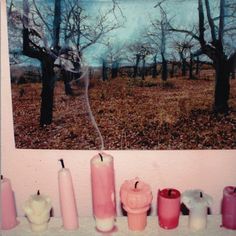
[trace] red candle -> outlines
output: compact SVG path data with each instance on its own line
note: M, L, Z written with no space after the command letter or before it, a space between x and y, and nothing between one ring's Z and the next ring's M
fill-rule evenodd
M225 228L232 229L236 230L236 186L228 186L224 188L223 192L222 211L222 224Z
M16 214L16 210L15 206L14 195L12 189L10 180L1 176L1 229L4 230L8 230L13 228L17 225Z
M112 156L104 153L102 153L95 156L91 159L91 182L92 190L93 212L95 217L96 227L99 230L104 232L111 231L114 227L114 223L116 215L115 189L114 173L113 158Z
M137 178L130 180L126 180L122 185L120 191L120 195L121 201L123 204L123 208L127 211L128 217L128 226L130 230L135 231L142 231L145 229L147 222L147 211L149 210L151 202L153 197L152 196L151 189L149 185L141 181Z
M179 222L180 208L180 197L181 195L179 191L175 189L162 189L164 190L159 190L158 195L158 201L157 203L158 211L159 225L163 228L168 229L172 229L177 227Z

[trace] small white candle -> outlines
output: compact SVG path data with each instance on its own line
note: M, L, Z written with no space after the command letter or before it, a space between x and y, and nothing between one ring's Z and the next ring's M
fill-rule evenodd
M48 226L48 222L50 218L51 203L51 199L48 196L40 195L39 190L36 195L31 195L29 199L24 204L23 208L29 221L30 221L31 230L35 232L41 232L46 230Z
M212 203L212 197L204 193L200 190L187 190L189 191L185 191L182 195L182 201L186 206L189 210L189 228L194 231L205 229L207 226L207 212L208 208Z

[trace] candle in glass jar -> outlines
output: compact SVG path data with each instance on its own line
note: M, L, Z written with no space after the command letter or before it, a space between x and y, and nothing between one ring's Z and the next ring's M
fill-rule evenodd
M226 228L234 230L236 230L236 186L226 186L223 191L222 210L222 225Z
M130 230L135 231L142 231L145 229L147 222L147 211L149 210L152 199L153 198L150 186L147 184L139 180L139 178L137 178L130 180L126 180L122 185L120 189L120 198L123 205L123 208L127 211L128 217L128 226Z
M159 225L163 228L168 229L172 229L177 227L179 222L180 208L180 197L181 195L179 191L175 189L164 189L158 192L157 210L158 212Z
M31 229L34 232L42 232L48 229L48 222L50 218L50 211L52 206L51 204L51 200L48 196L42 195L41 195L39 189L36 195L31 195L29 199L24 204L23 208L30 223Z
M60 205L61 213L62 217L63 227L66 230L75 230L79 227L78 222L78 218L76 202L72 180L71 174L69 169L65 167L63 159L60 159L60 160L62 167L60 171L58 173L58 181L59 191Z
M106 232L111 231L114 227L116 212L115 189L114 172L113 157L105 153L100 153L91 159L90 165L91 169L91 181L92 193L93 209L93 213L95 218L96 228L100 231Z
M14 196L12 189L10 180L9 179L4 177L1 174L1 229L4 230L8 230L14 228L17 224L18 223L16 217L16 209L15 205Z
M189 228L194 231L205 229L207 226L207 219L208 207L210 207L212 203L212 197L204 193L200 190L187 190L189 191L185 191L182 195L182 201L189 210Z

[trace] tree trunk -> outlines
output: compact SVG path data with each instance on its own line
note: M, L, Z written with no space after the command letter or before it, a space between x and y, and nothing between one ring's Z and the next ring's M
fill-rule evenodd
M162 53L162 77L161 77L163 81L166 81L167 79L167 73L168 75L167 66L167 62L164 55Z
M54 60L50 57L46 57L42 60L41 64L42 70L42 84L41 101L40 120L40 126L51 124L53 116L53 98L54 92L55 76L53 68L54 64Z
M73 95L73 91L71 87L70 82L73 78L71 78L75 75L71 72L69 71L67 71L63 69L62 71L62 75L64 82L65 94L68 95Z
M186 60L184 57L182 60L182 76L186 76Z
M146 79L145 78L145 65L146 63L145 56L143 56L142 61L143 61L142 68L142 80Z
M112 62L112 68L111 75L112 73L112 78L116 78L118 75L118 68L119 66L117 61L113 61L115 62Z
M192 80L193 78L193 56L191 53L190 57L190 61L189 70L189 79Z
M228 62L223 59L219 59L214 63L216 75L215 86L214 106L214 111L217 113L227 113L229 108L228 106L228 102L230 89L229 78L230 80L230 71L228 67L227 63Z
M133 77L136 78L138 73L138 67L140 59L140 55L138 54L136 54L136 63L134 67L134 73Z
M157 55L155 55L153 59L153 65L152 74L152 78L156 78L157 76Z
M195 74L198 75L199 75L199 56L197 56L196 65L196 69Z
M105 59L103 59L102 70L102 77L103 81L109 80L108 79L107 72L107 64Z
M176 62L172 61L170 73L170 77L173 78L174 77L175 67L175 63Z

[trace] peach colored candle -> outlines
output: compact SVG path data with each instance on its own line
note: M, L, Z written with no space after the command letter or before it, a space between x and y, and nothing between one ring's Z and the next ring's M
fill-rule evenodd
M17 224L16 215L16 211L14 197L12 189L10 180L6 178L3 178L2 174L1 176L1 229L4 230L8 230L14 228Z
M115 191L114 175L113 156L103 153L97 155L92 158L90 163L91 165L91 181L92 191L93 211L95 219L97 229L104 232L111 231L114 227L114 222L116 215Z
M65 168L64 163L65 162L61 159L60 161L62 166L62 168L58 173L58 182L59 190L60 206L63 224L64 229L67 230L75 230L79 227L78 222L78 218L77 209L74 191L71 174L69 169Z
M168 229L172 229L177 227L179 222L180 208L180 195L181 195L179 191L175 189L162 189L164 190L159 190L158 197L158 204L157 202L158 211L159 225L163 228Z
M222 225L226 228L236 230L236 186L228 186L224 188L223 192L222 211Z
M147 184L141 181L137 178L130 180L126 180L122 185L120 191L120 195L121 201L123 204L123 208L127 211L128 215L128 226L130 230L135 231L142 231L145 229L147 222L147 212L150 207L151 202L153 197L151 191L150 186Z

